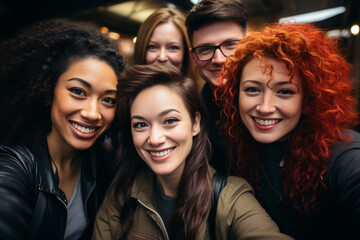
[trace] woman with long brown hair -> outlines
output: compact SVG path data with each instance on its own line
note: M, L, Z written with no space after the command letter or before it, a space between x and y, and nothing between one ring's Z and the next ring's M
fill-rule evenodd
M213 190L211 180L215 171L207 165L210 148L207 132L206 115L201 97L193 81L183 76L180 71L171 65L135 65L127 70L120 80L118 91L118 113L123 137L118 151L119 171L97 216L93 239L210 239L208 217L212 204ZM279 233L276 224L272 221L253 196L251 186L243 179L230 176L218 199L215 224L216 239L291 239L287 236Z
M219 87L216 91L216 98L223 109L222 114L225 120L223 128L229 141L229 152L231 156L230 173L243 177L255 187L257 197L274 221L278 224L281 231L297 239L360 239L360 134L347 129L358 123L357 115L355 109L356 101L351 97L352 85L349 78L350 66L341 55L335 40L328 38L322 30L310 24L274 24L266 27L261 31L248 34L239 44L235 52L225 63Z
M185 23L185 17L183 13L178 10L169 8L160 8L151 14L141 25L137 34L137 40L135 44L134 55L134 64L153 64L155 63L160 64L169 63L177 67L184 75L189 77L197 82L199 88L202 83L202 80L194 67L189 55L190 44Z

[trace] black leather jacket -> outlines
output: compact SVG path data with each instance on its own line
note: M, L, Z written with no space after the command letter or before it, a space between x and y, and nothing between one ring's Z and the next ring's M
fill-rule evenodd
M51 160L45 140L35 151L25 146L18 146L12 147L0 146L0 238L4 240L28 239L30 230L29 226L39 192L40 190L44 193L46 201L46 205L38 233L37 232L36 239L64 239L67 218L66 199L64 194L58 187L59 180L57 175L52 172ZM83 235L83 239L90 239L92 232L93 224L96 213L103 199L112 176L108 171L104 162L100 163L105 160L105 156L97 150L93 149L81 153L81 183L83 199L88 225L87 229Z

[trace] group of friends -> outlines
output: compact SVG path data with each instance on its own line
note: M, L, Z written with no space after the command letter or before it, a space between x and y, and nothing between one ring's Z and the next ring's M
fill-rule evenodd
M213 239L277 239L360 239L360 135L352 129L359 124L356 108L357 102L352 95L351 66L342 55L336 40L328 38L323 30L311 24L285 22L268 24L258 31L247 32L247 12L240 0L202 0L185 15L177 10L165 8L157 10L147 18L138 31L133 64L128 66L119 52L118 44L103 34L92 24L65 19L54 19L40 22L24 30L15 37L0 43L0 113L0 239ZM214 175L225 176L225 183L218 196L214 195ZM209 216L214 209L214 224Z

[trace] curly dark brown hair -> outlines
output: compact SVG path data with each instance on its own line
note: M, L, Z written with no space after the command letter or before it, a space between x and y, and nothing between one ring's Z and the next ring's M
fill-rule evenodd
M67 19L53 19L37 23L26 29L16 37L0 43L0 103L0 110L1 114L0 123L0 144L30 143L37 139L43 138L51 129L50 106L54 93L54 89L59 76L67 70L70 64L80 59L92 57L105 61L111 66L118 77L124 68L123 58L119 55L117 43L101 33L95 25L89 23L72 21Z

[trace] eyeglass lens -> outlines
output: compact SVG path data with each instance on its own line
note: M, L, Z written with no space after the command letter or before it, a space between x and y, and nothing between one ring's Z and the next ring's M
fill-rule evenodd
M231 41L225 42L217 46L202 46L195 48L195 53L200 60L208 60L212 59L215 53L216 49L218 49L219 48L224 56L226 57L234 53L238 41L237 40L235 41Z

